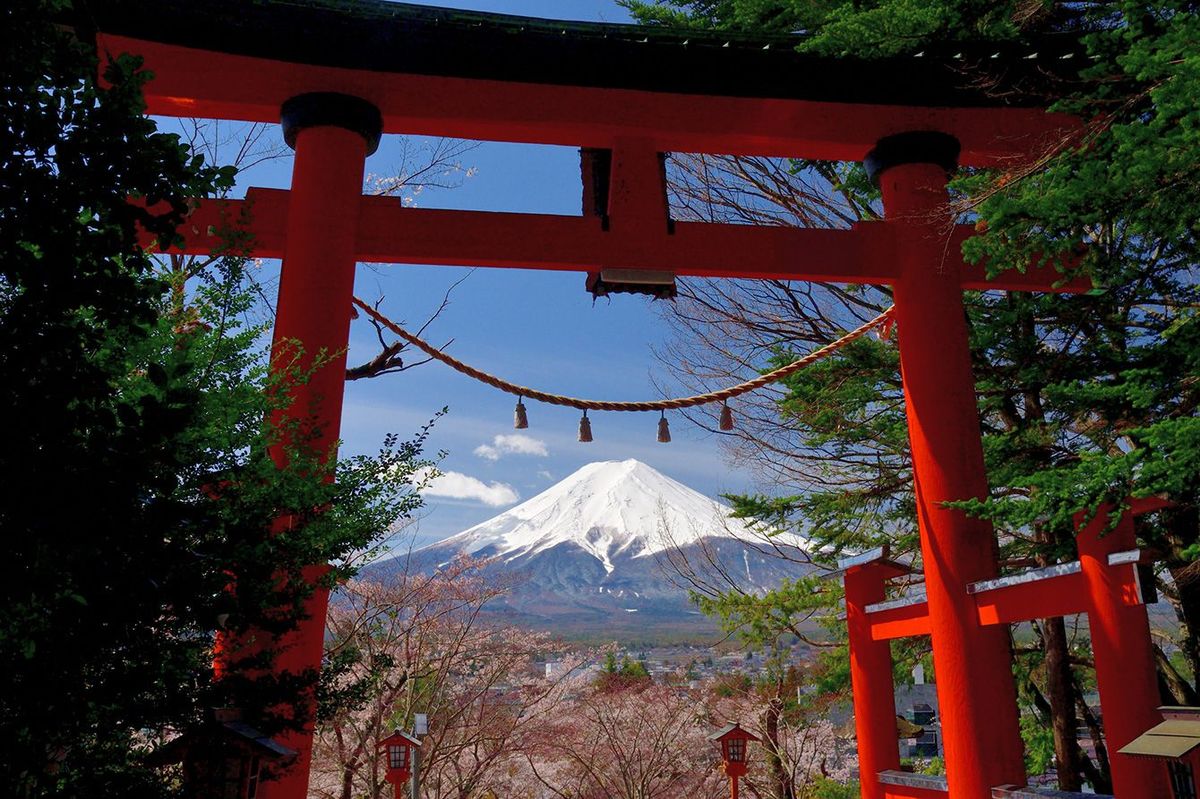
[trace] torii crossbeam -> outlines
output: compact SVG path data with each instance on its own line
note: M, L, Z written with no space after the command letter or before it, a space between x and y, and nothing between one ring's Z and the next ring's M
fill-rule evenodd
M893 285L928 598L925 614L932 641L944 734L949 797L987 799L993 786L1026 784L1007 634L999 626L982 624L967 586L997 576L991 526L942 504L987 494L962 297L963 289L1081 290L1050 269L986 280L981 268L964 266L958 246L971 231L954 225L945 185L955 166L1002 166L1023 161L1072 134L1075 119L1045 113L1030 92L1078 55L1075 43L1047 40L1034 51L967 47L878 62L797 55L795 41L503 17L368 0L209 0L99 0L88 5L100 51L139 53L154 75L146 94L149 114L279 122L295 153L291 191L250 190L243 201L202 202L185 230L185 251L208 253L218 226L244 220L257 256L284 258L274 340L298 340L308 352L339 352L302 389L293 407L306 410L318 403L324 445L338 440L355 262L364 261L592 271L608 267L668 270L679 275L886 284ZM384 132L577 146L612 151L606 208L579 217L410 209L393 199L362 196L363 164ZM668 218L660 155L671 151L855 161L866 159L882 191L886 220L834 231L676 222ZM276 669L287 672L320 665L326 595L318 593ZM281 779L265 786L271 799L301 799L306 793L312 735L306 732L286 741L301 757ZM863 799L882 799L885 791L873 772L899 766L897 747L884 745L863 773ZM995 57L1010 67L1003 83L986 92L972 84L970 63ZM1120 799L1151 799L1135 792Z

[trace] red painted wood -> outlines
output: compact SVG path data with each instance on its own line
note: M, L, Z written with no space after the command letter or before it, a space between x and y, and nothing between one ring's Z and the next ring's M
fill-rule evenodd
M645 138L656 151L776 156L860 161L879 139L898 132L936 129L956 136L962 144L961 162L969 166L1002 165L1016 156L1036 151L1078 126L1073 118L1032 109L998 108L962 109L831 103L791 100L719 97L641 91L515 83L374 72L291 63L213 52L103 34L99 35L100 46L114 53L140 53L155 77L145 92L150 114L277 123L282 102L300 93L331 90L364 98L382 109L386 132L491 140L609 148L621 138Z
M895 256L902 272L894 294L923 559L935 670L950 792L957 799L989 799L991 785L1026 783L1007 630L981 625L968 584L996 576L995 541L991 525L942 506L945 501L987 496L987 486L959 276L953 259L946 259L943 231L951 220L943 169L930 163L895 166L880 176L885 212L901 233Z
M867 605L884 600L885 582L891 571L877 562L849 569L844 575L845 599L856 734L862 799L884 799L884 786L877 780L879 771L899 769L899 752L896 719L892 656L889 641L874 638L872 616L864 611Z
M366 151L366 141L357 133L338 127L313 127L298 132L291 193L287 216L285 257L281 275L272 354L273 369L287 369L294 361L307 370L318 356L327 359L304 384L294 388L287 416L316 426L314 445L335 458L340 426L355 265L355 242ZM320 667L328 591L318 588L306 604L307 619L281 641L283 650L276 662L276 672L295 673ZM267 799L298 799L306 795L316 706L297 706L294 712L305 723L305 731L285 736L284 744L300 753L295 761L277 780L264 783ZM314 580L325 567L313 566L305 576ZM280 462L284 454L277 449L272 455Z
M290 191L249 188L245 200L207 199L200 201L177 232L182 239L180 246L171 249L185 254L206 255L214 250L228 245L231 236L242 236L244 245L248 248L244 254L264 258L282 258L284 254ZM143 246L152 243L143 236Z
M801 280L844 283L890 284L898 278L896 227L885 223L862 223L843 230L678 222L670 235L660 208L657 224L616 221L606 233L597 217L403 208L398 198L360 197L355 259L366 262L521 268L587 272L605 268L635 268L673 271L679 276ZM281 190L250 189L245 200L202 201L181 232L184 239L181 251L205 255L221 242L213 233L235 220L244 220L256 257L277 258L283 255L289 192ZM959 257L961 242L974 233L970 226L957 225L943 246L948 258L958 261L963 288L1057 291L1086 291L1091 284L1081 278L1056 288L1059 274L1050 268L1007 273L988 281L981 265L963 266Z
M591 272L603 268L632 268L673 271L680 276L810 280L883 284L894 279L890 231L879 226L842 230L760 227L678 222L673 235L666 234L665 224L641 232L615 220L611 232L602 231L600 218L398 208L375 204L364 212L360 249L363 260L397 263L490 266Z
M290 338L303 342L305 360L322 348L333 357L297 394L292 416L315 416L331 454L338 431L355 260L579 270L618 267L673 270L682 275L894 284L929 608L882 621L879 629L931 631L951 791L956 799L985 799L992 784L1025 783L1008 646L1004 631L982 624L966 585L996 575L991 527L940 507L943 501L984 495L986 486L961 296L962 288L1047 289L1058 277L1040 272L984 283L981 269L962 266L940 168L922 164L893 167L881 181L889 221L845 231L760 228L680 223L669 236L661 210L661 180L649 160L656 152L695 152L858 161L886 135L915 130L938 130L959 139L962 164L993 167L1042 150L1077 127L1075 119L1028 108L933 108L707 96L379 73L282 62L100 35L101 49L141 54L155 77L147 87L148 113L275 123L282 102L298 94L327 90L361 97L382 109L385 132L614 149L612 232L603 232L599 219L403 209L396 200L360 197L365 145L357 134L334 128L312 128L299 134L292 194L255 192L255 255L286 257L280 291L274 355L278 364ZM861 591L847 575L848 613L856 639L855 691L868 727L859 734L875 773L897 758L889 648L860 609L866 595L882 600L882 584ZM292 646L276 665L284 672L319 665L326 596L319 591L309 607L313 617L288 639ZM305 795L311 739L311 731L285 741L302 755L282 780L265 785L271 799ZM200 208L188 227L189 246L212 249L208 227L239 206L213 203ZM927 799L941 792L876 787L872 795Z
M1072 615L1087 612L1090 606L1087 595L1087 587L1083 574L1072 574L1033 583L1020 584L991 590L974 595L979 623L984 626L1013 624L1038 618ZM927 602L869 614L872 637L876 640L889 640L931 633ZM1121 567L1119 574L1125 574L1115 582L1118 597L1123 604L1137 605L1135 580L1131 568Z
M1055 577L1037 582L1020 584L994 589L973 595L977 608L979 623L983 625L1003 625L1035 619L1071 615L1084 612L1088 609L1084 579L1080 573Z
M1110 553L1132 550L1137 546L1132 512L1126 512L1115 529L1101 536L1109 517L1103 512L1078 531L1077 540L1089 612L1088 620L1115 796L1125 799L1158 799L1170 795L1162 762L1120 754L1118 750L1162 720L1156 708L1160 703L1147 611L1143 604L1133 601L1135 573L1133 564L1109 566L1107 558Z
M643 239L655 240L667 236L669 228L669 212L665 168L660 154L649 140L621 138L615 142L612 154L607 213L610 235L632 241Z
M881 641L929 634L931 630L926 602L899 608L872 613L868 617L871 623L871 635L874 640Z

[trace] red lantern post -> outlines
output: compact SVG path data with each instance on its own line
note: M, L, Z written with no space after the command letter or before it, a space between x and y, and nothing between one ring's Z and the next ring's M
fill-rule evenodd
M748 742L761 740L742 728L735 722L709 736L709 740L720 743L724 771L731 779L731 799L738 799L739 793L739 778L747 773L747 756Z
M398 729L378 742L378 748L385 750L386 762L386 781L394 786L395 799L403 799L403 790L412 773L413 751L421 746L421 741L415 737Z

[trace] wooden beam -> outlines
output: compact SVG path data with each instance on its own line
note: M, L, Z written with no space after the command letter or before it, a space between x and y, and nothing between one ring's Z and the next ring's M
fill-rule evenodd
M102 52L141 54L154 77L144 91L150 114L277 123L282 102L305 92L339 92L367 99L383 111L385 132L558 145L610 148L622 138L647 140L656 151L792 157L859 162L882 137L911 130L939 130L955 136L962 144L960 160L964 166L1006 166L1018 158L1039 153L1079 128L1076 119L1031 108L994 107L960 108L822 102L788 99L731 97L389 73L281 61L178 46L102 33L98 38Z
M364 196L360 202L356 259L361 262L517 268L588 272L608 268L668 270L680 276L768 279L887 285L895 280L895 229L887 223L861 223L849 229L828 229L676 222L672 234L662 225L633 226L604 231L599 217L404 208L399 198ZM203 201L184 226L182 252L207 255L221 241L215 232L239 222L252 240L250 255L271 258L282 257L289 196L286 190L250 189L245 200ZM962 265L961 259L945 267L963 270L964 287L1078 291L1087 285L1077 281L1065 287L1054 287L1061 275L1046 269L985 280L982 267ZM973 232L969 225L953 229L946 248L946 262L953 262L959 243Z
M1079 571L1074 571L1032 582L1016 582L974 594L980 623L984 625L1010 624L1036 619L1071 615L1088 611L1086 586Z
M930 625L927 604L922 602L872 613L868 617L871 622L871 632L873 640L889 640L930 634Z

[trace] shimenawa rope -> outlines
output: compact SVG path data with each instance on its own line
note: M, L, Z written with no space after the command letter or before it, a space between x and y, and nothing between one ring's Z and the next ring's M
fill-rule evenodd
M353 303L370 317L425 353L465 375L510 394L550 404L585 410L637 412L686 408L717 402L723 402L779 380L813 363L830 355L878 327L890 326L892 307L834 341L786 365L731 387L694 396L651 401L616 402L584 399L549 393L516 384L469 366L404 329L359 298L354 296Z

